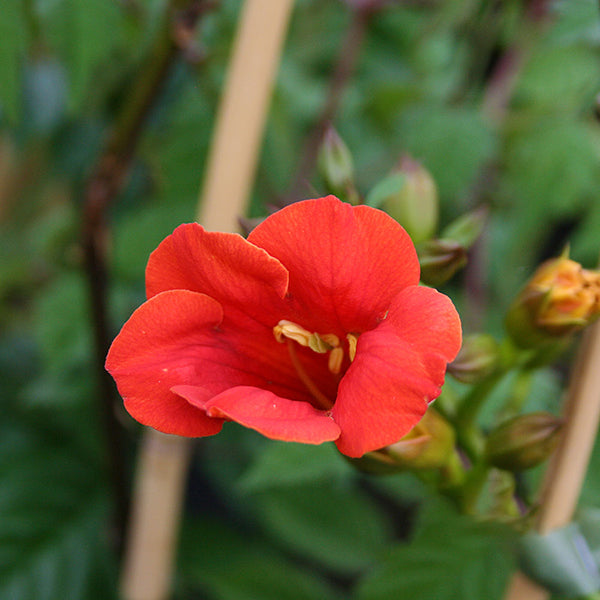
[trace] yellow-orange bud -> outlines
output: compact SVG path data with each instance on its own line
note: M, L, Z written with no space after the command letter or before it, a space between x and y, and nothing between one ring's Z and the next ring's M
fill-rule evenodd
M551 339L564 338L584 328L600 316L600 272L583 269L581 265L565 256L547 261L540 266L522 290L509 310L506 321L507 329L515 342L522 347L536 347Z

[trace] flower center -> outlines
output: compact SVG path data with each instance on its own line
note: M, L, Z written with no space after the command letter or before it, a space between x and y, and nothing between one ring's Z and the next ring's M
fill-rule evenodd
M319 408L329 410L334 403L321 392L304 368L297 353L295 343L308 348L319 354L328 354L328 370L335 375L340 373L344 358L344 350L340 343L339 337L333 333L323 334L309 331L294 322L282 319L273 329L275 339L281 343L287 343L288 349L292 363L299 377L314 398ZM356 353L357 335L347 334L349 359L353 361Z

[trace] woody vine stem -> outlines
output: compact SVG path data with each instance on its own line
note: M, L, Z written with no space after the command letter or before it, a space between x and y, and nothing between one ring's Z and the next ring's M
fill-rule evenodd
M167 7L162 27L142 67L132 83L118 114L112 131L85 185L82 221L82 238L85 272L87 278L94 335L94 367L99 387L99 406L104 427L108 466L115 497L114 532L114 543L121 551L128 512L128 487L122 459L124 442L121 427L116 417L116 395L113 381L104 368L104 362L113 335L109 323L107 305L108 284L107 279L107 247L110 234L106 213L124 185L148 116L157 100L173 64L182 49L176 44L176 39L190 39L191 35L180 35L185 31L189 34L194 30L200 17L212 4L198 0L171 0Z

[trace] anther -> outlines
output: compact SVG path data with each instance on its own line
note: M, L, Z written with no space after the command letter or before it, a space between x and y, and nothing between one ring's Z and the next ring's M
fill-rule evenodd
M354 360L356 353L357 344L358 336L351 333L346 336L348 342L349 348L348 353L349 351L349 357L351 362Z
M344 356L344 350L340 347L336 347L331 350L328 360L328 370L334 374L340 374L342 364Z
M278 342L283 343L285 338L295 341L301 345L306 347L310 346L310 340L313 334L295 323L287 320L280 320L278 324L273 329L274 336Z

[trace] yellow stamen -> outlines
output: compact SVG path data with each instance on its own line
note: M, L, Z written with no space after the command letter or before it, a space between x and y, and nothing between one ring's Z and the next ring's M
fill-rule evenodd
M325 342L323 338L317 333L314 333L310 336L308 345L310 349L317 353L325 353L331 349L331 346Z
M321 336L320 336L323 341L331 347L329 348L336 348L340 345L340 341L337 335L333 334L325 334Z
M287 342L288 351L293 365L299 377L315 400L316 407L322 410L329 410L332 408L333 404L318 388L303 367L297 354L295 346L289 338Z
M340 374L342 364L344 356L344 350L340 347L336 347L331 350L328 361L328 370L334 374Z
M347 338L348 343L349 347L348 353L349 351L349 357L351 362L354 360L356 353L357 344L358 336L353 334L347 334L346 338Z
M284 342L284 338L285 338L295 341L301 345L307 347L310 345L310 340L315 335L295 323L287 320L280 320L273 330L276 340L281 343Z

